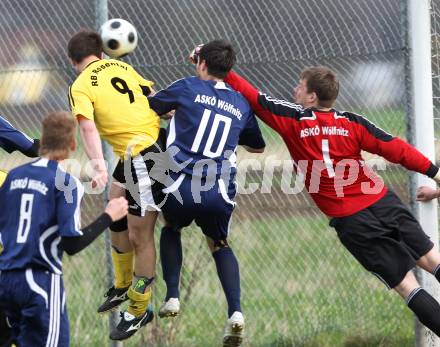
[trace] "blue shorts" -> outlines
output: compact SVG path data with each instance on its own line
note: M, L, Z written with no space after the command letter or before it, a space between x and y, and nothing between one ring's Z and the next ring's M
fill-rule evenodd
M167 186L164 191L167 195L166 201L162 209L166 222L175 228L182 228L188 226L194 221L201 228L203 233L215 242L226 239L228 235L229 231L231 217L236 203L232 201L236 193L235 184L231 182L230 185L221 179L213 179L212 182L206 182L206 180L184 174L172 176L174 183Z
M62 276L51 273L47 271L26 269L22 270L4 271L0 273L0 307L4 310L12 328L12 334L14 339L20 347L60 347L69 346L69 326L67 312L65 305L65 296Z

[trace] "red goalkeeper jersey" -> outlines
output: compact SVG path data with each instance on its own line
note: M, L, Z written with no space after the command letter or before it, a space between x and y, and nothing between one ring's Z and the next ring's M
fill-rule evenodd
M230 86L244 95L259 118L280 134L286 144L294 163L296 172L304 177L305 187L321 211L331 217L341 217L353 214L371 205L384 196L387 190L382 179L378 176L365 164L361 154L362 150L379 155L393 163L398 163L406 168L433 177L437 174L438 168L425 156L412 146L401 139L393 136L379 128L362 116L348 112L341 112L333 109L327 112L318 111L312 108L305 109L300 105L273 98L260 92L246 80L234 72L230 72L225 80Z

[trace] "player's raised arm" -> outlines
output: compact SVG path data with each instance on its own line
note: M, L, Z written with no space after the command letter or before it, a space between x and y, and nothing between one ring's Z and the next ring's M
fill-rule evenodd
M282 134L288 131L288 124L285 120L285 117L289 118L293 118L298 116L302 110L302 106L286 101L273 98L266 94L259 92L257 88L241 76L232 70L225 78L225 82L229 84L234 89L242 94L247 99L256 115L267 124L276 131Z
M37 157L39 149L39 140L30 138L25 134L14 128L7 120L0 116L0 147L7 151L9 154L17 150L29 157Z
M399 164L412 171L418 172L436 180L440 182L439 168L435 165L424 155L414 147L403 140L390 134L379 128L362 116L350 113L346 113L347 116L353 119L356 124L356 128L358 133L361 149L371 153L379 155L391 162Z

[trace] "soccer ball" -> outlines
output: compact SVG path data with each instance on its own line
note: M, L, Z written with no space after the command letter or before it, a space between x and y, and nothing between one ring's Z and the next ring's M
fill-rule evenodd
M113 58L120 58L132 52L136 48L138 40L137 32L134 26L129 22L123 19L112 19L105 22L100 29L100 35L103 42L103 49L106 54Z

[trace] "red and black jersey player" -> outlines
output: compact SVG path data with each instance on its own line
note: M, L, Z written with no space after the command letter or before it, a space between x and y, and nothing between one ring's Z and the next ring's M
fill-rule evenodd
M299 83L294 90L295 103L273 98L260 92L246 80L234 72L229 73L225 82L244 95L259 118L280 134L287 146L298 171L305 176L305 186L319 209L331 218L330 225L335 228L341 242L361 264L399 294L424 325L440 337L440 304L421 287L411 270L417 265L430 272L440 281L440 254L408 208L404 205L397 195L386 187L381 179L365 166L361 154L362 150L379 155L393 163L398 163L406 168L426 175L440 182L440 169L415 148L404 141L383 131L365 118L354 113L338 111L332 108L338 95L339 84L335 73L325 67L306 68L300 75Z

